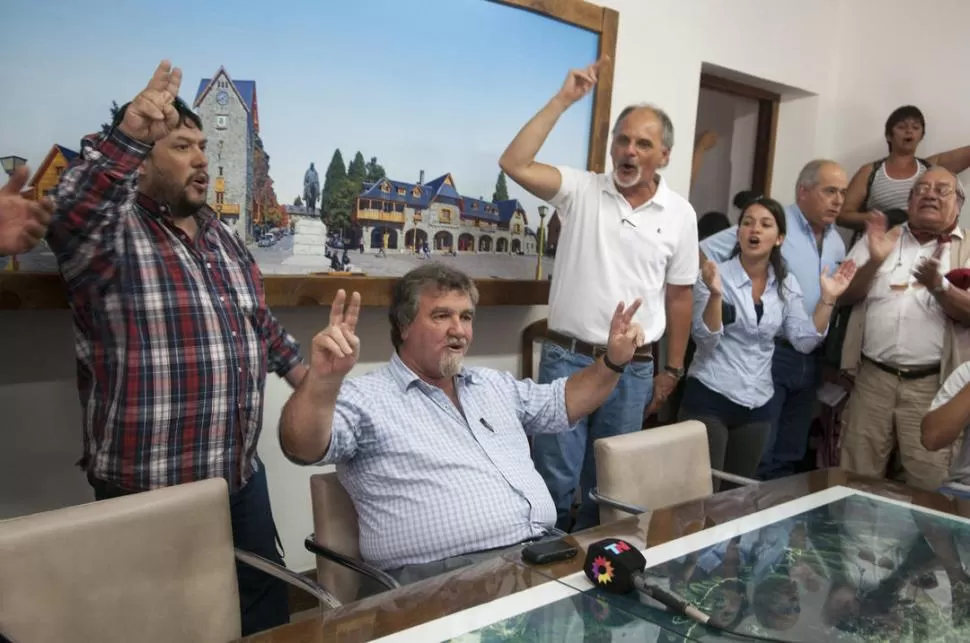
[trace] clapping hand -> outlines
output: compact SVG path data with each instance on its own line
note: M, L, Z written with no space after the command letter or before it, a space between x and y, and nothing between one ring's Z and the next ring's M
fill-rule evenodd
M593 64L581 69L576 69L570 70L564 83L558 94L568 105L571 105L584 97L595 85L598 79L598 74L601 68L610 61L609 56L603 56Z
M889 231L887 218L881 211L872 211L866 222L866 231L867 241L870 258L880 264L887 258L894 248L902 233L902 226L897 226Z
M820 289L823 301L834 305L835 301L844 293L849 286L857 270L856 263L852 260L847 260L841 264L834 274L830 275L827 267L820 276Z
M931 291L936 291L942 284L943 277L940 272L940 259L945 248L945 244L940 243L931 257L919 262L913 273L917 282Z
M172 102L178 95L182 77L181 70L172 66L167 60L163 60L156 69L146 88L134 98L127 108L119 129L129 137L147 144L152 144L166 136L178 126L179 116Z
M701 269L701 274L702 280L712 296L720 296L722 293L722 287L718 269L716 263L710 259L706 259L702 262Z
M360 294L354 291L347 306L345 290L339 289L333 301L328 326L313 338L311 348L310 371L315 377L342 380L358 361L360 343L355 331L360 309Z
M0 191L0 256L25 253L35 246L44 236L54 208L52 200L45 198L39 201L29 200L20 195L29 175L29 169L23 165L16 170L7 183Z

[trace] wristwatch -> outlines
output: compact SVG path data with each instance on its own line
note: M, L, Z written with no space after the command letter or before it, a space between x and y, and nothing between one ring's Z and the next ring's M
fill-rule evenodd
M666 373L673 375L677 379L681 379L685 372L683 368L674 367L670 365L666 365L664 369Z
M607 354L604 352L602 356L605 365L611 370L620 374L622 374L625 372L626 364L620 365L614 363L609 359Z

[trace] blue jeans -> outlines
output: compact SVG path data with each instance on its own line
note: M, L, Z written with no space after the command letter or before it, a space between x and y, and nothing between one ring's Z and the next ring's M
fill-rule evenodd
M776 344L773 356L772 371L774 394L768 405L771 422L771 431L766 441L758 470L759 477L763 480L782 478L798 472L797 467L805 457L821 373L816 355L801 353L789 346Z
M546 483L557 509L557 529L570 532L570 510L578 483L581 489L582 499L573 532L599 525L598 506L588 499L588 491L596 486L596 476L593 443L597 439L634 432L642 428L644 409L653 396L653 362L632 362L627 368L613 392L601 407L578 422L574 430L558 434L535 436L533 448L533 458L538 471ZM543 346L538 379L540 383L547 383L569 375L590 365L594 358L572 352L556 344L547 341Z

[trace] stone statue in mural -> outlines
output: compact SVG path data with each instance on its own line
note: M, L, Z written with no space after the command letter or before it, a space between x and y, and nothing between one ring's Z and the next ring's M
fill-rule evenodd
M309 168L305 173L304 178L304 203L308 213L315 213L316 203L320 195L320 186L319 177L312 162L311 161Z

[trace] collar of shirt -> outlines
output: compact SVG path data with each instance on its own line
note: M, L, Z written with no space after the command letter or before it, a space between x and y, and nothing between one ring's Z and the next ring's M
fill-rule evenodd
M802 231L806 233L810 239L814 242L815 238L815 232L807 218L797 203L790 203L788 209L793 216L792 218L797 221ZM826 225L823 235L823 244L830 239L832 235L837 235L838 232L834 223ZM789 234L793 231L788 230Z
M722 278L729 282L733 287L738 288L751 283L750 277L745 270L740 261L740 256L736 256L722 265ZM773 287L776 281L773 267L769 263L768 270L768 274L766 287L766 291Z
M402 392L406 392L414 383L420 386L433 386L428 384L418 376L405 364L396 351L389 361L389 371L394 380L400 388ZM461 370L456 377L461 381L471 384L475 383L477 377L474 371L463 366Z
M670 202L671 196L671 191L662 175L657 174L658 184L654 195L646 203L635 209L638 210L654 205L663 210L667 208ZM621 194L615 183L613 171L602 175L602 190L611 195L626 202L626 198Z
M171 210L167 205L161 204L149 196L139 191L137 197L137 204L153 216L172 222ZM200 231L207 229L209 225L216 220L215 214L208 205L203 205L197 212L195 216L199 226Z
M960 226L958 222L951 232L947 233L962 240L964 239L964 231ZM902 225L908 237L914 240L918 241L911 231L910 228L909 223L903 223Z

